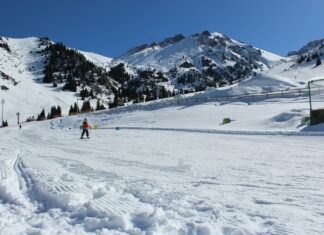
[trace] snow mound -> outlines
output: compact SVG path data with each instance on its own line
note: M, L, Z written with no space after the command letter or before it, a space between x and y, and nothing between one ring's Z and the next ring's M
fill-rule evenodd
M263 89L265 91L270 91L275 90L286 89L301 86L297 83L292 81L287 78L278 75L260 74L256 76L244 81L239 84L239 87L251 87L249 88L255 87L259 87Z
M284 122L297 118L300 120L301 117L303 117L303 113L302 113L298 110L293 110L289 112L284 112L277 115L272 118L273 121L278 122Z
M216 88L209 88L204 92L196 93L187 95L182 98L189 97L201 98L206 97L210 98L215 97L238 96L243 95L247 95L256 93L279 92L285 90L300 88L304 88L300 84L282 76L265 74L260 74L236 84L226 87Z

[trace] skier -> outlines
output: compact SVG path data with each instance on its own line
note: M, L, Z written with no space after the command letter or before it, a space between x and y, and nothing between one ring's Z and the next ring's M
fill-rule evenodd
M83 129L81 137L82 140L85 133L86 134L88 139L89 137L89 133L88 128L89 130L89 125L86 118L85 118L82 124L82 129Z

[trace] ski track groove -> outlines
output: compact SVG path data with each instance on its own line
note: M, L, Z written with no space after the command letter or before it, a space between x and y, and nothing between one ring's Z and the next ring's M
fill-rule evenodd
M94 209L100 214L107 213L111 216L121 216L125 214L136 214L145 211L151 211L151 205L140 202L137 198L129 199L128 197L133 194L125 192L117 193L118 196L109 192L104 192L104 194L99 196L95 196L95 191L89 191L89 188L83 186L81 187L74 185L74 180L73 182L46 180L49 178L53 178L49 173L45 173L44 169L38 168L37 171L29 171L32 176L26 176L25 178L29 177L33 179L34 184L41 185L44 195L49 194L58 196L63 193L71 194L89 192L91 195L88 200L78 205L79 209L83 207L88 208L87 204ZM74 161L63 160L53 156L50 159L60 164L70 172L85 176L85 180L89 180L89 179L100 182L107 181L107 175L110 180L111 178L112 174L105 172L97 172L93 169L85 165L80 162ZM48 205L44 204L45 198L36 198L33 199L36 201L48 210L54 206L64 211L69 211L69 207L63 206L61 207L53 202ZM35 175L32 173L35 172ZM141 209L138 208L145 208Z
M130 202L130 201L125 199L121 201L120 200L121 198L112 197L112 195L106 195L98 199L91 201L91 206L95 209L99 211L108 211L110 215L118 215L120 216L131 212L135 212L138 209L139 205L138 206L134 206L134 202Z
M4 160L0 160L0 174L1 180L3 180L9 177L10 175L10 171L7 163L5 163L9 160L7 159L2 159Z

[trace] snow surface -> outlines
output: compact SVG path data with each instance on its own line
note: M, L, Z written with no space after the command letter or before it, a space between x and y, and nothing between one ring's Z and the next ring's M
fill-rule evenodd
M324 234L324 192L323 188L324 172L323 146L324 128L323 124L312 128L300 124L301 118L308 113L307 99L303 97L286 99L275 99L256 102L206 103L196 105L176 106L155 109L151 108L130 111L126 108L87 114L88 121L101 127L90 131L91 139L79 140L79 125L85 116L75 116L47 121L24 124L21 130L11 127L1 129L0 142L0 234L215 234L227 235L276 234ZM231 117L232 123L225 125L221 124L223 117Z
M78 51L83 54L88 61L93 62L96 66L105 67L103 68L108 68L110 66L113 59L108 57L103 56L95 53L90 52Z
M40 122L23 123L22 130L10 123L15 121L15 115L18 110L23 118L34 112L39 113L39 107L61 104L68 106L77 100L72 93L60 92L36 82L41 73L43 58L36 53L29 53L39 46L36 38L22 39L4 39L14 53L9 54L1 48L0 70L12 77L19 83L15 86L11 80L0 80L1 84L10 87L9 91L1 91L1 97L5 98L5 119L9 119L9 128L0 128L0 234L168 234L273 235L282 234L315 235L324 234L324 144L324 124L310 127L302 123L302 119L309 115L308 98L304 96L274 97L270 99L260 98L249 98L231 101L211 102L190 102L180 105L165 105L163 100L132 106ZM279 63L255 77L231 86L172 98L171 100L246 94L252 92L265 92L303 88L311 78L324 76L324 64L316 67L311 63L297 66L293 57L284 62ZM86 115L90 123L100 128L90 130L91 139L80 140L80 124ZM221 124L224 118L230 118L232 122L225 125ZM95 62L99 57L88 54ZM268 54L269 60L275 60Z

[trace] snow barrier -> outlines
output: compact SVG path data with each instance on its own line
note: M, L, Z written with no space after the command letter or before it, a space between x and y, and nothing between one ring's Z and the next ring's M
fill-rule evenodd
M128 127L124 126L126 127L118 127L120 131L121 130L134 130L155 131L172 131L183 132L202 133L217 134L238 135L261 135L274 136L278 135L285 136L324 136L324 131L242 131L226 130L204 129L179 128L171 128L149 127ZM102 127L97 129L107 129L114 130L117 128L115 127Z

